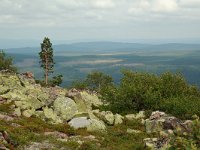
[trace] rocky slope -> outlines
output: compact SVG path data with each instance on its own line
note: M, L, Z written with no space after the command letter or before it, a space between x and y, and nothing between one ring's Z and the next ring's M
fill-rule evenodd
M43 149L81 149L81 145L85 145L83 143L91 142L95 145L94 147L101 149L117 149L115 148L105 148L109 145L104 145L108 139L116 138L114 132L132 139L136 138L140 139L141 149L149 148L154 149L168 149L165 147L170 147L170 140L174 132L178 130L183 133L187 133L191 132L192 121L183 121L159 111L153 112L149 118L144 117L146 112L142 111L137 114L128 114L124 116L107 111L101 111L98 109L93 110L94 106L97 108L103 104L96 93L88 91L78 91L75 89L68 90L58 87L45 88L35 83L34 79L26 74L22 75L4 73L0 73L0 149L24 149L28 150ZM21 142L21 136L26 135L26 132L32 135L28 137L29 141ZM113 133L112 138L106 136ZM69 142L74 143L75 146L69 145ZM79 132L84 128L84 133ZM89 150L90 145L85 147ZM42 141L35 139L33 137L36 137ZM159 136L154 134L159 132ZM80 131L75 133L74 130ZM137 136L141 134L141 138ZM118 140L121 140L119 135ZM11 135L16 132L18 133ZM57 141L52 141L53 139Z

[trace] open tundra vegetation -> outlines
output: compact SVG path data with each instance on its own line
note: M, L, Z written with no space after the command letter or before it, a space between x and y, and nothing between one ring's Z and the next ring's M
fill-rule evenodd
M78 77L72 83L69 89L58 86L63 82L63 76L53 67L60 67L55 65L58 59L54 59L52 44L46 37L41 45L41 51L39 52L41 69L43 69L44 79L40 79L30 72L20 73L13 64L13 59L9 57L2 51L0 54L0 149L5 150L42 150L46 149L51 150L137 150L168 150L174 150L178 149L183 150L196 150L200 149L200 92L199 87L188 83L182 74L178 73L166 72L158 74L132 71L130 69L123 69L117 83L112 76L99 71L93 71L82 77L81 81ZM113 63L117 64L123 62L121 58L106 60L96 60L92 65ZM81 63L85 65L90 65L93 61L81 61L71 62L71 64ZM130 66L143 66L143 63L136 62L133 64L119 64ZM55 77L53 73L57 73Z

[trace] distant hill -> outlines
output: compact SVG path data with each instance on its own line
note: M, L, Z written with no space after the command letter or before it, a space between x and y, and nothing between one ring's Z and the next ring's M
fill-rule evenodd
M55 53L60 54L58 53L63 53L67 52L72 53L78 53L83 52L87 54L95 52L101 53L108 52L130 52L138 50L138 51L145 50L158 51L177 50L200 50L200 44L191 44L175 43L161 44L157 45L153 44L130 43L110 42L87 42L83 43L63 44L53 46L55 51ZM39 52L40 51L40 47L25 47L21 48L13 48L4 50L8 53L23 54L35 54Z

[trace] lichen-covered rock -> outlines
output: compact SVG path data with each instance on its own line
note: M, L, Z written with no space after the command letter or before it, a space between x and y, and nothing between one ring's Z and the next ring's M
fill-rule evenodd
M122 124L123 122L124 117L118 114L115 114L114 117L114 125Z
M105 132L106 131L106 127L103 121L95 119L90 119L90 124L87 128L87 131L93 132L96 131Z
M92 93L90 95L88 92L84 91L80 93L82 94L81 95L82 99L86 102L87 106L92 106L93 105L97 107L102 105L102 101L99 99L97 95Z
M145 121L145 125L146 131L147 133L158 132L163 130L163 123L166 121L164 119L154 120L146 119Z
M33 109L27 109L29 110L24 110L22 113L23 116L28 118L32 116L33 114L34 116L35 110Z
M153 111L149 119L153 120L158 119L162 117L167 116L164 112L156 111L154 113Z
M138 112L140 113L134 114L128 114L124 117L128 120L142 119L145 118L145 112L143 111Z
M152 112L151 116L149 117L150 118L145 120L145 124L146 132L148 133L164 131L173 130L171 131L178 129L182 133L186 132L187 133L191 132L192 128L191 127L191 121L183 121L173 116L168 115L163 112L155 111L157 112Z
M22 115L21 112L20 108L15 108L13 114L14 115L20 117Z
M109 125L113 125L114 123L115 117L111 111L101 111L103 112L95 113L94 113L98 118L102 120Z
M54 112L52 108L44 107L43 110L45 118L49 119L52 123L57 123L55 124L59 123L63 123L63 120Z
M74 100L77 104L79 107L80 111L86 111L86 109L90 109L90 110L92 109L92 105L98 107L103 104L101 100L100 100L96 94L87 92L88 91L79 91L75 89L72 89L68 91L67 96L73 99L74 99Z
M62 118L60 119L66 120L64 121L68 121L70 120L75 116L78 111L77 105L76 104L72 99L64 97L65 96L61 96L57 98L54 102L53 107L56 114Z
M87 128L91 123L89 119L86 118L88 117L81 117L77 118L73 118L68 124L75 129L83 128Z

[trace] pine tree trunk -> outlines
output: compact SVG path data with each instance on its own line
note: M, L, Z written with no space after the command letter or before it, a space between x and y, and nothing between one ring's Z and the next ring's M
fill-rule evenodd
M45 66L46 64L45 69L45 82L47 86L48 83L48 60L46 55L45 58Z

